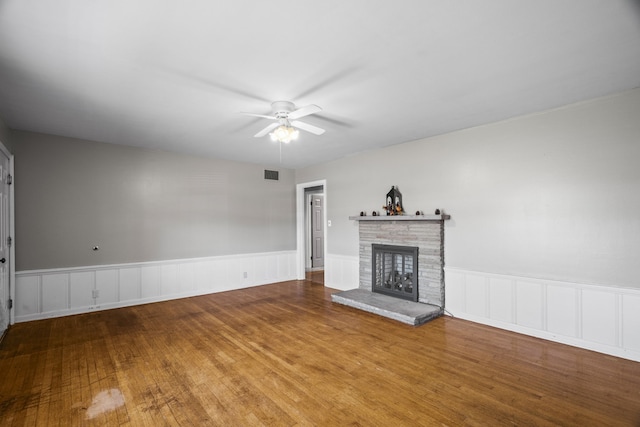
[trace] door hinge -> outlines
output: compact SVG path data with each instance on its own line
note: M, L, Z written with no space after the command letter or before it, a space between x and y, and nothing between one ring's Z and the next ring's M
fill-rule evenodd
M10 237L7 237L7 246L10 247L12 246L12 237L8 236Z
M12 176L13 175L9 174L8 173L7 178L6 180L8 185L11 185L12 183Z
M13 307L13 301L14 300L10 299L8 301L8 308L10 311Z

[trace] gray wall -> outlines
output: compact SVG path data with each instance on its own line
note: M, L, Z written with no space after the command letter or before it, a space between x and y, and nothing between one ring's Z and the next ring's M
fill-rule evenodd
M258 165L195 157L34 133L14 131L16 190L16 271L25 270L163 260L288 250L295 250L295 191L293 170L280 170L280 181L264 181L264 168ZM94 245L100 246L99 252L91 250Z
M327 219L332 221L327 238L328 255L358 256L358 226L348 216L381 209L385 195L394 184L403 192L404 205L409 213L421 210L430 214L437 208L443 209L453 217L445 226L445 262L447 266L469 270L584 283L640 288L640 119L640 89L613 96L538 114L373 151L296 171L296 183L326 179Z
M13 152L13 143L12 138L11 131L6 125L2 119L0 117L0 141L9 151Z

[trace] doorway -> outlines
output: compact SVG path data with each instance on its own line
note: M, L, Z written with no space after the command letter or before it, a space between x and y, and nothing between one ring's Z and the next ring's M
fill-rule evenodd
M311 270L324 269L324 231L323 227L324 221L323 216L324 194L313 194L309 196L310 202L310 233L309 231L311 247L310 249L311 257Z
M11 323L12 303L12 292L11 288L12 280L13 256L12 249L12 208L11 185L13 180L12 175L12 156L2 143L0 143L0 341Z
M307 280L324 285L325 281L327 230L326 212L327 208L326 183L322 180L297 185L297 256L298 272L297 276L299 280Z
M324 248L325 244L324 227L324 186L317 186L305 188L305 279L317 283L324 284Z

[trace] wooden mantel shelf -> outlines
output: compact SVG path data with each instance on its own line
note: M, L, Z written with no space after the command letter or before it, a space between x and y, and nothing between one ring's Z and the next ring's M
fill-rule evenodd
M393 215L389 216L385 215L371 216L350 216L349 219L356 221L436 221L449 220L451 215L443 214L440 215Z

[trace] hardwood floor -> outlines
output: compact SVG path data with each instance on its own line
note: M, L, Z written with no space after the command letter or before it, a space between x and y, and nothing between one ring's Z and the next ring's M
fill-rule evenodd
M0 348L0 426L71 425L183 426L202 425L246 426L255 425L350 425L354 426L441 425L497 426L506 425L640 426L640 363L553 343L449 317L440 318L416 328L330 302L331 290L309 281L294 281L211 295L48 320L16 324L10 330Z
M324 284L324 270L317 270L313 271L306 271L305 276L306 280L313 282L317 284Z

